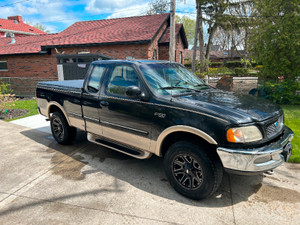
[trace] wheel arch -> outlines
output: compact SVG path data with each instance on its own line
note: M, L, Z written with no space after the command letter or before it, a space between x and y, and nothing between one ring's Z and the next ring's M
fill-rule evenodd
M50 102L49 103L47 109L47 116L49 120L50 118L50 114L56 111L58 111L62 112L62 113L67 121L69 126L70 126L70 122L68 117L63 107L59 104L56 102L52 101Z
M203 131L193 127L181 125L177 125L168 128L163 131L159 136L157 140L156 145L155 154L159 156L163 156L171 144L174 143L173 138L179 138L179 140L195 138L197 138L196 140L201 141L201 140L208 144L212 145L216 145L218 144L214 138L213 138L208 134Z

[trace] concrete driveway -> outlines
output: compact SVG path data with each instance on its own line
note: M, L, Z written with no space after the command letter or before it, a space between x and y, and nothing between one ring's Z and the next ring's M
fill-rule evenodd
M200 201L194 201L186 198L176 193L167 181L162 168L162 160L156 156L146 160L138 160L108 149L87 142L84 133L80 132L74 144L70 146L62 146L56 143L49 133L11 123L0 121L0 139L1 143L0 172L0 224L166 224L300 224L300 164L286 164L276 169L274 175L242 176L225 174L220 188L213 197Z

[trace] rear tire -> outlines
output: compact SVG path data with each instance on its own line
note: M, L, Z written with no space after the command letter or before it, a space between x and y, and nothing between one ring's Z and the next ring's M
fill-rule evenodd
M178 192L186 197L198 200L211 196L218 188L222 180L223 174L223 169L222 165L220 161L217 157L208 154L204 149L207 146L200 146L187 141L179 141L170 146L164 158L164 167L166 175L170 183L174 188Z
M66 145L71 144L72 142L76 137L76 135L77 131L75 127L71 127L69 126L67 121L61 112L57 111L53 113L51 117L50 122L52 134L55 139L59 144Z

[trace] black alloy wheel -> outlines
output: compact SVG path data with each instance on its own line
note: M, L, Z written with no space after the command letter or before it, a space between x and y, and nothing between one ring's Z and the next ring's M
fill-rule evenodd
M186 154L181 154L183 155L178 155L173 161L173 175L177 182L181 184L184 188L191 190L199 188L203 182L203 172L201 166L193 156Z
M220 160L216 154L213 154L214 149L207 144L199 144L188 141L178 141L170 146L164 157L164 167L166 175L170 183L176 191L185 196L197 200L209 197L217 190L221 183L223 175L223 168Z
M71 127L69 126L67 121L61 112L57 111L53 113L51 117L50 122L52 134L56 141L60 144L64 145L71 144L74 139L75 139L77 130L76 129L75 127Z
M53 129L53 135L58 139L62 141L64 137L64 128L62 122L59 117L55 117L53 120L53 125L52 123Z

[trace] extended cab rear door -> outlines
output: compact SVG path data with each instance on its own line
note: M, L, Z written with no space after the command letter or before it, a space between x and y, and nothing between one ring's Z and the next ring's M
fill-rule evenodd
M101 127L99 114L100 102L99 98L100 88L101 87L100 83L106 72L107 68L107 66L103 64L94 64L96 65L92 66L85 81L82 96L82 109L83 117L85 121L86 131L99 135L102 135L102 127Z

